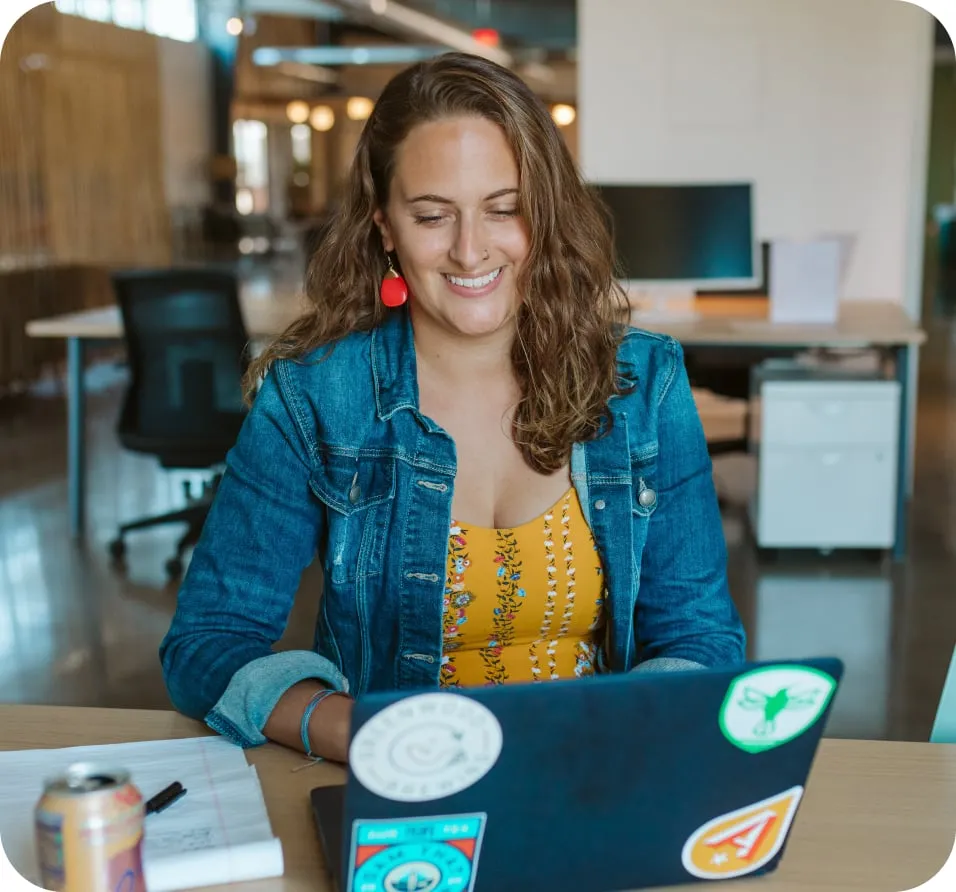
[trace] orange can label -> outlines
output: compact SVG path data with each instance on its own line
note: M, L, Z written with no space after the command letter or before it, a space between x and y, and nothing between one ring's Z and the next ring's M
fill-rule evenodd
M144 808L141 795L132 784L127 783L114 788L78 795L48 790L38 804L35 819L37 846L43 887L51 892L146 892L142 861L142 849Z

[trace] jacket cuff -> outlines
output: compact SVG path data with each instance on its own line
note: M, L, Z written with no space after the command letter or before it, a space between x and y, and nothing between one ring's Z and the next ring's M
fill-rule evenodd
M330 660L310 651L284 651L253 660L236 672L222 696L205 717L205 722L210 728L241 747L254 747L268 742L262 730L280 698L296 683L312 678L339 692L349 693L348 680Z
M694 661L681 658L671 657L657 657L645 661L639 664L630 671L636 672L663 672L684 671L707 668L704 665Z

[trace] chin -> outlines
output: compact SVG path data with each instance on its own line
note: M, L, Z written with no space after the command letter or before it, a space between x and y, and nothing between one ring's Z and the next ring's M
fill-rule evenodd
M449 321L455 329L464 335L476 337L491 335L513 324L515 309L510 305L498 304L494 306L467 308L459 308L459 311L450 315Z

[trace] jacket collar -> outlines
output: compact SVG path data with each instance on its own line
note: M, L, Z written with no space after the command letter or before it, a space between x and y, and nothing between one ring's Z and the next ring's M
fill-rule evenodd
M382 323L373 330L371 338L371 362L377 417L381 420L387 420L400 409L410 409L417 413L419 401L417 381L417 370L413 334L408 306L389 311Z

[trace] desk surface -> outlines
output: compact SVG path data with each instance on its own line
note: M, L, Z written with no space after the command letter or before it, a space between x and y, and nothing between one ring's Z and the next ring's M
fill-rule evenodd
M764 880L720 883L727 892L818 892L835 888L865 892L897 892L919 886L938 871L952 851L956 829L956 745L859 741L823 740L783 862L777 872ZM286 860L284 878L222 887L244 892L331 892L324 876L320 851L309 806L310 787L344 782L343 770L324 764L293 774L291 769L302 764L301 756L270 744L247 753L259 772L274 833L281 839ZM0 750L53 747L191 736L208 733L203 726L170 712L18 706L0 706ZM700 884L669 889L701 889Z
M912 322L900 304L883 301L856 301L841 303L840 318L835 325L781 324L768 321L768 302L760 298L721 298L699 299L695 305L696 315L689 318L674 316L669 318L645 317L636 309L632 315L632 325L673 335L684 344L700 345L857 347L923 343L926 334ZM31 321L26 328L31 337L52 338L121 339L122 323L118 308L114 306ZM305 305L302 296L291 290L274 293L243 291L241 301L250 337L266 338L276 335L300 314Z
M240 286L240 302L249 336L255 338L268 338L276 335L303 312L307 305L303 295L291 288L273 288L258 286ZM30 337L61 339L71 337L95 340L117 340L123 337L123 324L118 304L105 307L87 310L30 321L25 328Z

